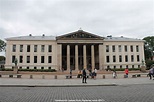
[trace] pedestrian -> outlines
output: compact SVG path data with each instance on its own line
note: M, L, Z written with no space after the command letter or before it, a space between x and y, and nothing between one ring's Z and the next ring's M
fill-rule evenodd
M125 73L128 79L128 75L129 71L127 67L125 70Z
M95 67L94 72L94 79L96 79L97 73L97 69Z
M153 68L150 68L149 73L149 77L151 81L153 74Z
M116 78L117 76L117 74L115 70L113 72L113 78Z
M86 80L87 79L86 75L86 71L87 70L83 69L82 74L82 83L87 83Z

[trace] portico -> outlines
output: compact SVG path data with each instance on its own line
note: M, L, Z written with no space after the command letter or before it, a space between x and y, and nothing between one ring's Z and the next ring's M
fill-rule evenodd
M57 62L59 62L59 69L63 69L69 71L70 69L73 70L80 70L84 68L93 70L95 68L99 69L102 64L102 63L101 59L99 55L101 55L101 50L99 50L102 46L100 45L103 45L102 40L103 42L103 38L93 34L85 32L81 30L77 30L79 31L67 34L57 37L57 41L59 46L58 51L59 52L58 59L59 61L60 59L62 60Z

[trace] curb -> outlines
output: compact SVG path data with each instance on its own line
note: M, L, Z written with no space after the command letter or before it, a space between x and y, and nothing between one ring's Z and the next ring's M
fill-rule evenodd
M117 86L119 85L112 83L114 84L106 84L92 85L86 85L88 84L82 85L0 85L0 87L88 87L101 86Z

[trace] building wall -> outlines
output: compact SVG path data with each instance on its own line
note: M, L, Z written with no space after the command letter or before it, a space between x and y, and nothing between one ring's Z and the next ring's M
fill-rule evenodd
M125 67L132 68L137 68L141 66L142 60L144 60L144 47L143 49L144 45L143 47L144 42L142 41L104 41L103 47L104 47L103 51L101 52L105 54L103 56L104 60L103 58L104 62L103 61L104 65L103 63L104 67L104 69L107 69L108 67L112 69L112 67L113 69L115 65L116 68L127 68ZM106 45L110 46L109 47L109 52L106 52ZM128 57L128 62L125 61L125 56L127 55ZM113 62L113 56L117 57L116 58L116 60L117 61ZM115 46L115 52L112 51L112 46ZM120 56L122 57L122 61L120 63L119 59L119 55ZM106 56L109 56L109 60L111 61L107 62L107 60ZM136 46L138 46L139 50L137 53L136 49ZM131 56L134 56L134 61L131 60ZM121 51L119 51L119 46L118 48L119 44L121 47ZM125 46L127 46L127 53L125 50ZM133 50L132 52L130 46L133 46ZM137 61L137 54L139 57L139 61Z
M5 67L7 68L11 68L15 65L14 64L12 60L12 56L15 56L18 60L18 64L19 68L25 69L24 68L34 69L35 66L38 69L42 69L40 68L47 69L49 68L53 69L57 69L57 44L55 40L51 41L47 40L49 41L39 40L41 41L37 41L33 40L35 41L7 41L6 54L6 62ZM48 45L52 45L52 51L50 52L48 52ZM48 56L52 56L52 62L50 63L48 63ZM45 45L45 47L44 52L41 52L41 45ZM14 53L12 50L13 45L16 45L16 50ZM39 46L37 48L37 52L34 52L34 45L35 45ZM20 52L20 45L23 45L23 52ZM27 52L27 45L30 45L30 52ZM27 63L27 56L30 56L30 63ZM37 63L34 63L34 56L37 56ZM41 63L41 56L44 56L44 63ZM21 64L20 61L20 56L23 56L23 61Z

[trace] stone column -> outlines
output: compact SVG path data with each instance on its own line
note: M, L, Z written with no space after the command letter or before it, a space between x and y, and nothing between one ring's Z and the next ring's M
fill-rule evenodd
M83 45L83 68L87 69L87 65L86 56L86 45Z
M101 44L99 44L99 69L102 70L103 70L103 45Z
M75 45L75 70L76 70L80 69L78 67L78 45Z
M67 71L71 70L70 69L70 45L67 45Z
M94 50L94 45L91 45L91 66L93 71L95 67L95 63Z
M62 45L60 44L58 44L58 47L57 50L58 48L57 52L58 50L57 54L58 52L57 56L57 60L58 70L62 70Z

